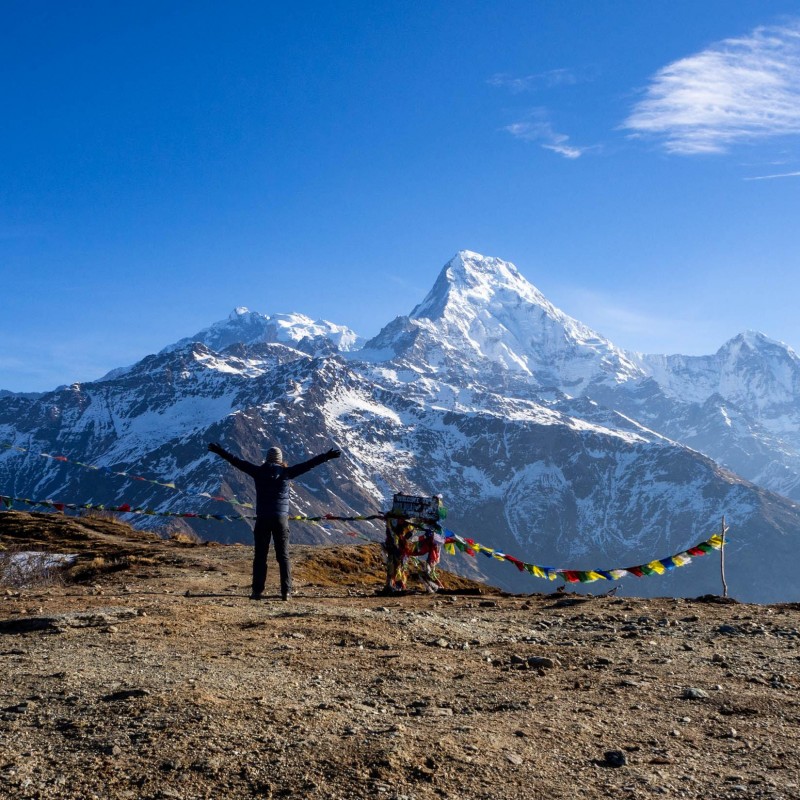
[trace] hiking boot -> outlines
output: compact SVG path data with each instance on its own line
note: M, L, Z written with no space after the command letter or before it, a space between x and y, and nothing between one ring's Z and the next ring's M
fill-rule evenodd
M288 601L291 597L291 593L282 593L281 597L282 601Z
M249 597L250 600L259 600L263 599L263 594L260 592L252 592L250 596Z

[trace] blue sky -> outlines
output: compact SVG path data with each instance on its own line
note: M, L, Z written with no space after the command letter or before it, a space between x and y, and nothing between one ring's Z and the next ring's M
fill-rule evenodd
M422 299L444 263L460 248L508 259L555 304L625 348L649 352L708 354L742 330L755 329L800 348L800 58L800 3L777 0L438 2L121 2L6 0L0 7L0 65L4 100L0 168L0 388L29 392L92 379L205 327L242 305L264 313L296 311L350 326L366 337Z

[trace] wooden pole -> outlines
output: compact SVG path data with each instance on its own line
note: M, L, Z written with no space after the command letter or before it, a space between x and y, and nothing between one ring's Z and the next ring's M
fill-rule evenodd
M725 539L726 531L725 518L724 514L722 518L721 531L722 545L720 549L720 555L721 577L723 589L723 597L728 598L728 589L725 574Z

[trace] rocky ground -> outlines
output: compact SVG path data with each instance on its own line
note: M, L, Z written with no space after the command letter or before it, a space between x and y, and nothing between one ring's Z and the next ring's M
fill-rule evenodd
M287 604L277 599L275 564L271 561L267 600L248 600L250 548L165 541L106 520L0 513L0 542L8 551L37 549L80 555L63 577L36 576L34 585L0 588L0 798L384 798L388 800L562 798L800 798L800 681L798 677L799 607L763 607L721 602L718 598L644 600L563 593L508 596L453 578L446 595L375 596L382 580L378 547L295 548L296 596Z

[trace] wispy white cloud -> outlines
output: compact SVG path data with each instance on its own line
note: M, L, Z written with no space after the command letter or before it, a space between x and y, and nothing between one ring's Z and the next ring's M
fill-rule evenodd
M537 142L543 148L557 153L569 159L576 159L592 148L575 146L569 143L569 136L556 131L553 127L546 109L539 108L531 111L527 119L505 126L504 130L516 138L528 142Z
M516 76L505 73L497 73L489 78L486 82L491 86L508 90L514 94L532 91L542 88L551 88L556 86L573 85L579 81L577 77L570 69L556 69L524 76Z
M565 144L554 144L550 145L545 144L541 145L544 149L552 151L569 159L576 159L583 155L587 148L581 148L572 146Z
M749 181L760 180L768 180L780 178L796 177L800 177L800 171L784 173L766 175L760 176L747 177L743 179Z
M653 77L644 97L634 108L622 127L639 134L657 136L669 152L686 155L725 152L732 144L752 142L779 135L794 135L800 133L800 20L783 26L759 27L745 37L722 40L702 51L667 65Z

